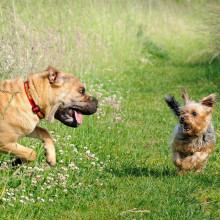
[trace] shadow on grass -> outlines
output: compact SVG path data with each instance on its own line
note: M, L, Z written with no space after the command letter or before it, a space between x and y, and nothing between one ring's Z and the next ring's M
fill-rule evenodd
M167 167L162 167L164 168L158 167L158 168L140 167L129 167L122 170L114 169L112 169L111 173L112 173L119 177L129 176L142 177L142 176L149 177L149 176L158 178L159 177L165 177L165 176L169 177L178 176L177 171L176 173L175 169L171 169Z

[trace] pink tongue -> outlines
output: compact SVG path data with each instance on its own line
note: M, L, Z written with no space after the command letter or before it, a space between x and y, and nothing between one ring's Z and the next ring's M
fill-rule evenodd
M74 110L75 117L77 122L80 124L81 124L83 120L82 113L79 111Z

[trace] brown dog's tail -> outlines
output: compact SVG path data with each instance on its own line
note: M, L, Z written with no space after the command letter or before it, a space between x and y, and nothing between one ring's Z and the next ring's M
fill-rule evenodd
M165 97L165 100L167 104L174 113L175 115L179 117L180 115L180 111L179 109L180 105L178 101L176 100L175 100L174 96L169 95Z

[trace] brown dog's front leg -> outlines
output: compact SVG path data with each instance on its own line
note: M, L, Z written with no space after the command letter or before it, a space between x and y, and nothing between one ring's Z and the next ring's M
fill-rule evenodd
M36 152L32 149L28 148L16 143L9 143L5 145L0 148L1 152L8 154L11 154L21 158L28 162L31 162L35 160L36 158Z
M53 141L48 131L45 129L38 126L36 126L35 130L27 136L29 137L36 138L41 140L44 141L44 148L45 150L47 163L52 166L54 166L56 163L56 155L54 146Z

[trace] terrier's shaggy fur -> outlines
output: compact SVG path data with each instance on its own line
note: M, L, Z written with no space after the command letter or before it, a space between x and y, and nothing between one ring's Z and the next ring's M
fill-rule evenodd
M216 95L212 94L203 98L198 104L194 101L189 99L185 89L182 89L182 97L185 105L181 107L179 103L175 99L173 96L166 96L165 100L168 105L173 111L175 115L179 117L179 122L176 126L174 130L171 142L171 146L172 160L177 169L178 172L183 173L188 170L192 170L195 169L197 174L203 169L204 169L207 161L213 150L216 140L214 129L212 122L212 112L214 108L214 104L216 103Z

